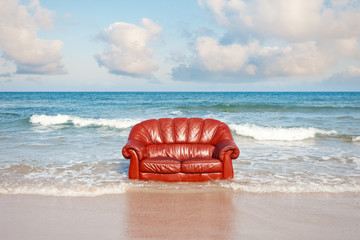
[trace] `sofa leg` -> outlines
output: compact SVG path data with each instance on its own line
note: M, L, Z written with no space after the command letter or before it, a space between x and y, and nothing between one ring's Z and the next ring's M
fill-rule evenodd
M224 157L223 165L224 169L223 176L224 179L232 179L234 175L232 161L231 157L232 153L232 151L227 151Z
M138 157L135 151L131 150L129 150L131 156L130 158L129 175L129 179L139 179L139 162Z

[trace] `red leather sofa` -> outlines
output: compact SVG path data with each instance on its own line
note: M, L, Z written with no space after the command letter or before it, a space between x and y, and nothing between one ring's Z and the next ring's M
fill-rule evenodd
M129 175L130 180L131 179L173 181L203 181L215 179L229 179L233 178L233 172L232 159L236 159L239 155L239 150L234 141L229 127L224 123L214 119L188 118L164 118L147 120L137 124L133 127L130 133L127 144L122 149L123 156L128 159L130 158Z

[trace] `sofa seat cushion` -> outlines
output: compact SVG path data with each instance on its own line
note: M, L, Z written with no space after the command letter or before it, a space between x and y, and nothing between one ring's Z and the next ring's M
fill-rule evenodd
M193 157L195 158L190 158L182 161L181 167L181 171L184 173L207 173L222 172L223 168L222 162L218 159L206 157Z
M143 159L140 163L140 172L149 173L161 173L166 174L177 173L181 172L181 162L178 160L174 158L168 157L154 157L156 158L151 158Z

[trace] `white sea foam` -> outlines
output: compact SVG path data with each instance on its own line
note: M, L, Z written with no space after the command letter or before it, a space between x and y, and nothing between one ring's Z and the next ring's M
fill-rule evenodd
M79 127L96 126L115 128L122 129L128 128L132 126L141 121L140 119L100 119L88 118L84 118L68 115L63 115L59 114L55 116L43 115L34 115L30 117L30 122L34 124L38 124L43 126L47 126L67 124L69 123Z
M347 176L336 174L328 174L324 173L315 175L309 175L298 172L283 174L265 174L267 175L247 173L242 174L236 170L236 175L233 181L223 181L219 184L224 188L228 188L239 191L258 193L270 193L274 192L289 193L332 193L355 192L360 192L360 184L359 186L360 176Z
M353 192L360 192L360 176L345 176L335 172L313 175L300 172L287 171L283 173L274 173L261 170L248 172L243 170L235 170L235 178L232 180L223 180L211 182L187 183L176 185L163 182L132 181L128 179L127 171L128 165L120 167L122 161L103 161L94 163L78 162L70 162L63 164L52 164L44 166L36 166L20 164L11 166L4 166L0 167L0 194L28 194L58 196L95 196L113 194L121 194L133 189L155 189L169 191L183 190L187 191L191 191L200 189L223 188L231 189L235 191L239 191L257 193L270 193L274 192L291 193L304 193L319 192L330 193Z
M357 142L359 142L360 140L360 136L355 136L357 137L353 137L352 140L352 141Z
M4 187L0 187L0 194L19 194L36 195L59 196L67 196L71 197L84 196L90 197L103 195L116 194L120 194L125 193L127 189L127 185L123 184L123 185L112 186L98 187L88 187L84 186L80 187L80 186L76 187L60 186L28 186Z
M133 185L129 180L126 173L119 172L119 166L120 162L116 161L104 161L88 163L86 162L70 162L63 164L48 164L44 166L35 166L24 164L20 164L9 166L0 166L0 194L29 194L59 196L96 196L110 194L120 194L126 192L127 189Z
M281 127L265 127L259 126L252 124L229 124L229 127L236 132L236 134L243 136L250 137L254 138L255 140L266 141L296 141L314 138L318 135L334 135L338 133L334 130L328 131L310 127L311 128L293 127L289 128Z
M182 115L183 113L182 112L177 110L178 111L173 111L169 113L172 115Z
M36 195L59 196L64 196L73 197L82 196L91 197L103 195L122 194L132 189L145 190L157 190L174 191L179 190L192 191L202 189L215 189L222 188L231 189L235 191L254 193L343 193L347 192L358 193L360 192L360 186L357 180L345 183L340 181L336 184L335 183L320 182L307 182L309 181L293 183L284 178L283 181L264 182L260 180L261 181L242 182L230 180L223 180L205 183L171 184L164 182L146 182L142 183L139 181L133 183L130 181L123 181L115 183L109 183L101 185L79 185L57 184L49 184L35 183L31 184L27 183L23 185L0 186L0 194L19 194Z
M225 188L233 189L234 191L238 191L256 193L338 193L353 192L357 193L360 192L360 185L350 184L328 185L313 183L291 184L290 183L278 184L240 184L236 182L221 182L220 185Z
M325 174L311 175L293 172L281 174L277 174L265 173L264 171L246 172L235 170L235 178L232 180L223 180L211 182L187 183L176 185L164 182L130 181L127 174L118 170L119 162L105 162L85 163L73 163L57 166L33 166L20 164L13 166L6 166L0 167L0 194L28 194L58 196L95 196L113 194L121 194L133 189L158 189L167 191L182 190L191 190L218 188L225 188L239 191L257 193L270 193L274 192L291 193L304 193L319 192L330 193L353 192L360 192L360 176L345 176L333 174Z

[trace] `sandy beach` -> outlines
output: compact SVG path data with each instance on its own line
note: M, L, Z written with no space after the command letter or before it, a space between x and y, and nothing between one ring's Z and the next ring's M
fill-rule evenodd
M1 228L0 239L6 240L15 239L124 239L335 239L358 239L360 235L360 194L253 194L236 192L229 190L193 192L133 191L123 194L94 197L58 197L34 195L0 195L0 224Z

